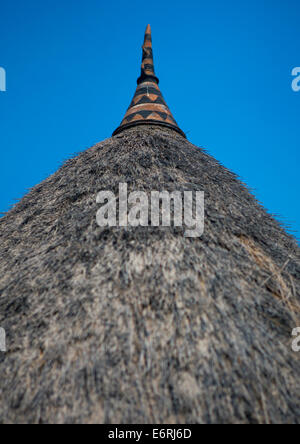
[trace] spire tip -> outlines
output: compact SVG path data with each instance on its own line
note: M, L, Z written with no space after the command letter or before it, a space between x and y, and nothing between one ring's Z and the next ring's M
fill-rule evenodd
M141 70L141 74L137 81L138 86L132 101L119 127L114 131L113 136L127 128L139 125L146 124L158 125L168 127L179 133L186 138L185 134L181 131L173 117L162 95L158 85L160 80L155 75L153 59L151 29L150 24L148 24L145 32L144 43L142 47L143 52Z

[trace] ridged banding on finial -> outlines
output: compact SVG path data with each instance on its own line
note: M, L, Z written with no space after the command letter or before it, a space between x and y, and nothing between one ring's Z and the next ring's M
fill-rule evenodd
M182 130L178 126L163 97L158 85L159 80L155 75L153 59L151 28L148 24L145 34L143 48L143 53L141 69L141 74L137 81L138 85L135 94L129 107L119 127L114 131L113 136L128 128L139 125L146 124L165 126L174 130L184 137L186 137Z
M143 54L142 57L141 74L137 81L138 85L144 81L148 80L156 82L158 85L159 79L155 75L153 58L152 39L151 32L151 28L149 24L148 24L145 32L144 43L142 47Z

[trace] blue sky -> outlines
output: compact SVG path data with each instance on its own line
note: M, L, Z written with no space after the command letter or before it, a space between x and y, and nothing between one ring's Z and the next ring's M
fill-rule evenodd
M300 142L299 122L300 112L300 92L292 91L292 68L300 66L299 36L300 4L299 0L258 0L196 1L186 0L118 1L108 2L92 0L12 1L0 4L0 67L5 68L7 75L7 92L0 92L0 142L1 152L0 175L0 211L6 211L32 187L54 172L65 159L108 137L119 124L132 98L140 71L141 49L145 27L149 22L152 28L155 66L162 92L175 118L192 143L204 147L225 166L237 173L269 211L275 214L300 236L299 180Z

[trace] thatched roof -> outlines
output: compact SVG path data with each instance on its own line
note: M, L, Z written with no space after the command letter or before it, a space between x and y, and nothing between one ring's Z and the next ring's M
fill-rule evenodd
M193 145L174 131L163 127L140 126L130 129L93 147L70 160L52 176L34 188L0 222L0 324L7 332L7 353L0 353L0 422L81 423L99 422L118 423L298 423L300 416L300 356L291 349L291 330L300 324L299 308L300 276L299 250L295 241L259 204L237 177L201 149ZM129 190L203 190L205 194L205 230L200 238L185 238L182 229L172 227L100 228L96 222L96 194L108 188L117 194L119 182L128 182Z

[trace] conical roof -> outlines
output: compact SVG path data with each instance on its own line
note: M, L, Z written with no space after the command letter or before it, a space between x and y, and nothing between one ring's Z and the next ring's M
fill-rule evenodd
M131 103L119 127L114 131L113 136L128 128L142 124L148 124L165 126L173 129L185 137L184 133L178 126L163 97L159 87L159 80L155 75L154 67L152 46L151 27L148 25L145 32L144 43L142 48L143 52L141 70L141 74L137 81L137 88Z
M299 312L300 277L299 250L296 243L258 203L236 177L203 151L168 128L147 126L130 129L93 147L67 162L60 170L36 187L0 221L0 324L7 332L7 354L0 353L0 394L0 422L81 423L99 422L114 423L298 423L300 418L299 355L291 350L291 329L300 325ZM111 190L117 194L120 181L128 183L128 191L142 190L149 194L151 190L205 190L205 227L200 238L185 238L181 227L99 227L96 222L98 190Z
M262 207L235 175L221 165L201 148L196 147L172 129L162 126L145 124L129 128L70 159L53 175L35 187L9 212L0 220L0 326L6 330L6 353L0 352L0 423L164 423L300 423L299 353L292 350L292 330L299 325L300 265L298 244ZM106 190L118 196L120 183L127 183L128 193L139 190L149 197L153 190L205 192L205 223L202 237L184 237L184 228L179 226L99 226L96 217L99 208L98 191Z

